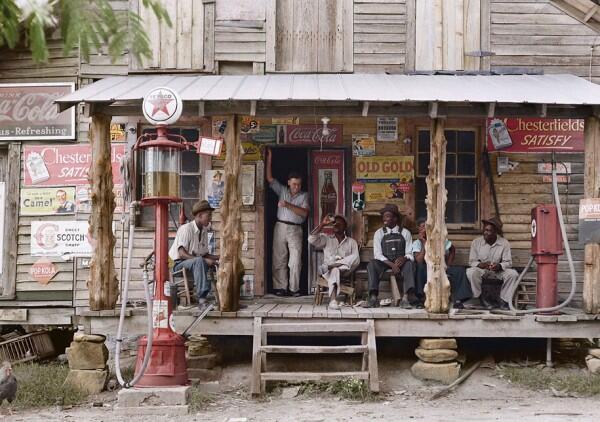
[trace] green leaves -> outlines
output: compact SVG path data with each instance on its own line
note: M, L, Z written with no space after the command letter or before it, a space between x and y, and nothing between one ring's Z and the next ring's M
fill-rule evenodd
M0 0L0 47L6 45L10 48L14 48L21 37L31 50L33 58L36 62L47 62L49 54L46 39L46 30L53 28L58 20L64 45L63 55L67 55L78 46L83 60L88 61L91 54L96 52L109 55L113 62L128 51L138 60L152 57L152 52L146 31L153 28L146 28L136 11L115 11L108 0L18 0ZM142 0L142 6L152 10L159 22L164 22L169 26L173 25L160 0Z

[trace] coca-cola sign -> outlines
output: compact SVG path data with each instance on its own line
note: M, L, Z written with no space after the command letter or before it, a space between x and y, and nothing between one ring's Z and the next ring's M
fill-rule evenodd
M60 113L53 101L74 91L74 83L43 83L38 84L0 84L0 140L75 140L75 107Z
M318 125L305 124L301 125L288 125L286 128L286 144L303 145L320 145L321 143L328 146L342 143L343 127L341 124L332 124L328 125L329 134L325 136L323 133L323 125Z

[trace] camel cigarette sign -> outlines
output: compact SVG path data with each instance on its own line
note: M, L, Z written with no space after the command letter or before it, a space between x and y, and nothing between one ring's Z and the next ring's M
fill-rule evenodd
M29 84L0 84L0 140L75 140L75 106L58 114L54 101L74 91L74 83L33 83Z

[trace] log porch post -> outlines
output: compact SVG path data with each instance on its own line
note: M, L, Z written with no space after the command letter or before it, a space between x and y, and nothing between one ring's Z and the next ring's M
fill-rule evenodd
M596 198L600 197L600 122L598 118L594 116L586 118L584 135L585 149L584 190L584 198ZM600 244L586 244L584 252L584 274L583 297L583 306L586 313L596 314L600 313Z
M447 313L449 308L450 284L446 274L445 251L445 241L447 237L447 230L445 222L445 208L447 200L447 193L445 187L446 148L447 143L444 134L444 121L439 118L434 118L431 123L430 138L430 157L429 172L426 179L427 195L425 202L427 210L426 231L427 239L425 247L425 260L427 267L427 283L425 289L426 298L425 309L431 313Z
M243 234L241 220L242 197L240 188L241 160L243 152L241 144L237 139L238 130L237 126L238 122L237 116L228 116L225 137L226 156L224 166L225 185L224 194L221 204L221 221L220 264L217 276L217 292L221 311L237 311L239 306L240 282L243 273L242 252Z
M113 256L116 241L114 236L112 227L115 204L115 197L113 191L113 185L111 159L110 127L111 117L103 114L94 114L91 119L90 138L92 153L92 163L89 173L91 188L92 211L89 220L91 237L95 243L91 262L88 282L90 310L114 310L119 292Z

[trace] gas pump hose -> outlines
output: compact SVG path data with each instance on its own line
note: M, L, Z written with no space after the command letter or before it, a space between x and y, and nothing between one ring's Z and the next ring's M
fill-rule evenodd
M559 197L557 178L556 164L553 161L552 174L552 189L554 200L556 206L560 228L566 255L568 261L571 279L571 289L567 299L560 304L549 308L538 308L523 310L518 310L514 307L513 300L509 301L510 310L518 315L542 312L554 312L568 305L574 297L576 289L576 282L575 271L570 248L565 225ZM515 292L524 276L533 262L534 258L535 257L531 256L526 266L519 276L510 296L513 297Z
M123 292L121 300L121 309L117 333L115 351L115 370L118 382L123 388L130 388L134 386L144 374L150 359L152 347L153 332L152 303L149 284L147 268L144 268L143 277L144 290L147 308L147 346L139 373L135 375L131 381L125 381L122 376L120 364L120 360L121 344L123 340L122 335L127 303L130 272L131 268L131 260L133 253L133 249L135 230L135 212L139 202L133 201L130 204L128 250Z

